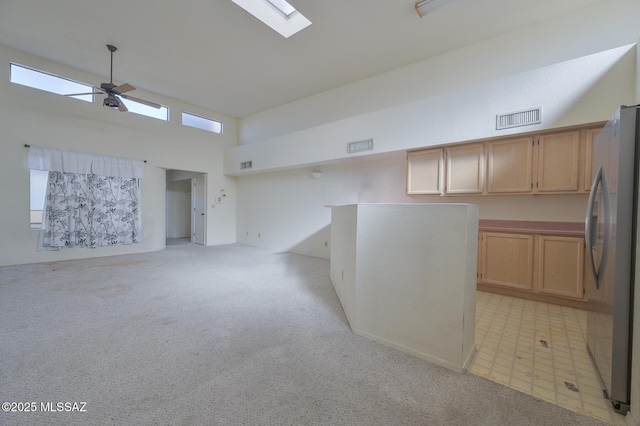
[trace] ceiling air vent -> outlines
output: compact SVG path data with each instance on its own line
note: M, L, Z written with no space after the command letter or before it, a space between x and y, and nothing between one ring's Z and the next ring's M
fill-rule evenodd
M362 151L373 150L373 139L367 139L369 140L365 140L356 142L352 142L347 144L347 150L348 154L356 153Z
M252 168L252 161L245 161L240 163L240 169L248 169Z
M515 127L524 126L542 123L542 107L504 114L496 115L496 130L498 130Z

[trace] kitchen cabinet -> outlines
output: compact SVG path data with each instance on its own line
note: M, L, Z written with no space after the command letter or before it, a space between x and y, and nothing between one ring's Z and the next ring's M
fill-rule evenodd
M585 296L584 291L584 239L576 237L553 236L541 235L538 239L538 274L537 291L548 294L582 300Z
M446 167L446 171L445 194L480 194L484 192L484 177L485 171L484 162L484 147L482 143L445 147Z
M568 235L556 235L538 232L534 229L526 230L521 228L522 232L496 231L481 231L479 235L478 262L478 288L482 290L553 303L584 308L588 296L585 293L585 280L589 279L585 263L584 237Z
M593 142L601 127L598 123L570 130L530 134L475 142L458 145L443 146L407 152L407 195L486 195L531 194L583 194L589 192L593 173L591 165Z
M443 166L443 148L407 152L407 165L408 169L407 178L407 194L411 195L442 194Z
M532 180L533 156L533 139L529 137L525 138L511 139L492 142L487 142L485 148L487 155L487 193L491 194L506 193L530 193L533 187Z
M592 169L592 163L593 143L600 132L602 127L597 127L599 128L585 130L584 155L584 168L582 176L583 180L582 190L586 192L590 192L594 176L593 177L594 172Z
M482 282L489 284L530 291L533 289L533 253L534 239L533 235L504 233L483 232L481 238L481 261L480 274Z
M570 132L565 132L538 136L536 146L537 151L536 182L534 193L578 192L579 187L580 131L572 131Z

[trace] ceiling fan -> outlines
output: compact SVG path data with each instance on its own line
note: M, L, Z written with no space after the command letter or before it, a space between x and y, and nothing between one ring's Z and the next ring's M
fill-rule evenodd
M127 83L116 86L113 82L113 54L117 49L114 45L105 45L111 53L111 64L110 81L107 83L101 83L99 87L94 87L95 91L87 93L83 93L69 94L64 96L97 95L104 94L108 95L103 99L103 105L124 112L128 111L123 99L129 100L159 109L162 105L125 94L125 92L129 92L135 90L135 87Z

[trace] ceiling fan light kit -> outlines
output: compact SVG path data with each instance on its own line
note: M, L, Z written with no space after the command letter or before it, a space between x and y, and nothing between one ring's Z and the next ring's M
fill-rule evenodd
M108 95L103 101L103 106L105 106L113 109L117 109L123 112L128 110L124 104L124 103L119 101L119 100L116 96Z
M154 102L148 101L125 94L125 92L129 92L135 90L135 87L127 83L116 86L113 82L113 54L118 48L107 43L107 47L110 52L111 57L110 66L110 79L108 83L107 82L101 83L99 87L94 87L94 92L84 93L68 94L64 96L95 95L99 95L103 94L107 95L103 102L103 106L104 106L124 112L129 111L122 99L126 99L158 109L162 106Z

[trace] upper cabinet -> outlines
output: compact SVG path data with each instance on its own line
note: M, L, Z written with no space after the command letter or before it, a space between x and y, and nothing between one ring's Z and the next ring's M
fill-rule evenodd
M417 151L407 153L407 165L408 169L407 178L407 194L411 195L424 194L442 194L443 164L443 148L434 149Z
M446 173L445 194L480 194L484 192L484 148L482 144L470 144L445 148L446 164Z
M588 193L592 182L592 173L591 166L593 143L602 126L590 125L580 129L490 140L458 145L453 145L408 152L407 157L407 195L429 194L446 195L459 195L558 194Z
M519 138L521 139L505 140L486 143L487 161L487 193L491 194L504 193L527 193L532 191L533 138Z
M580 131L573 131L554 134L542 135L537 138L537 172L535 190L536 193L562 192L576 192L580 189L578 184L579 176Z
M599 126L598 128L590 129L585 130L585 134L584 155L585 159L584 162L585 166L584 170L582 174L582 189L585 191L590 192L593 181L592 159L593 147L593 143L599 134L602 129Z

